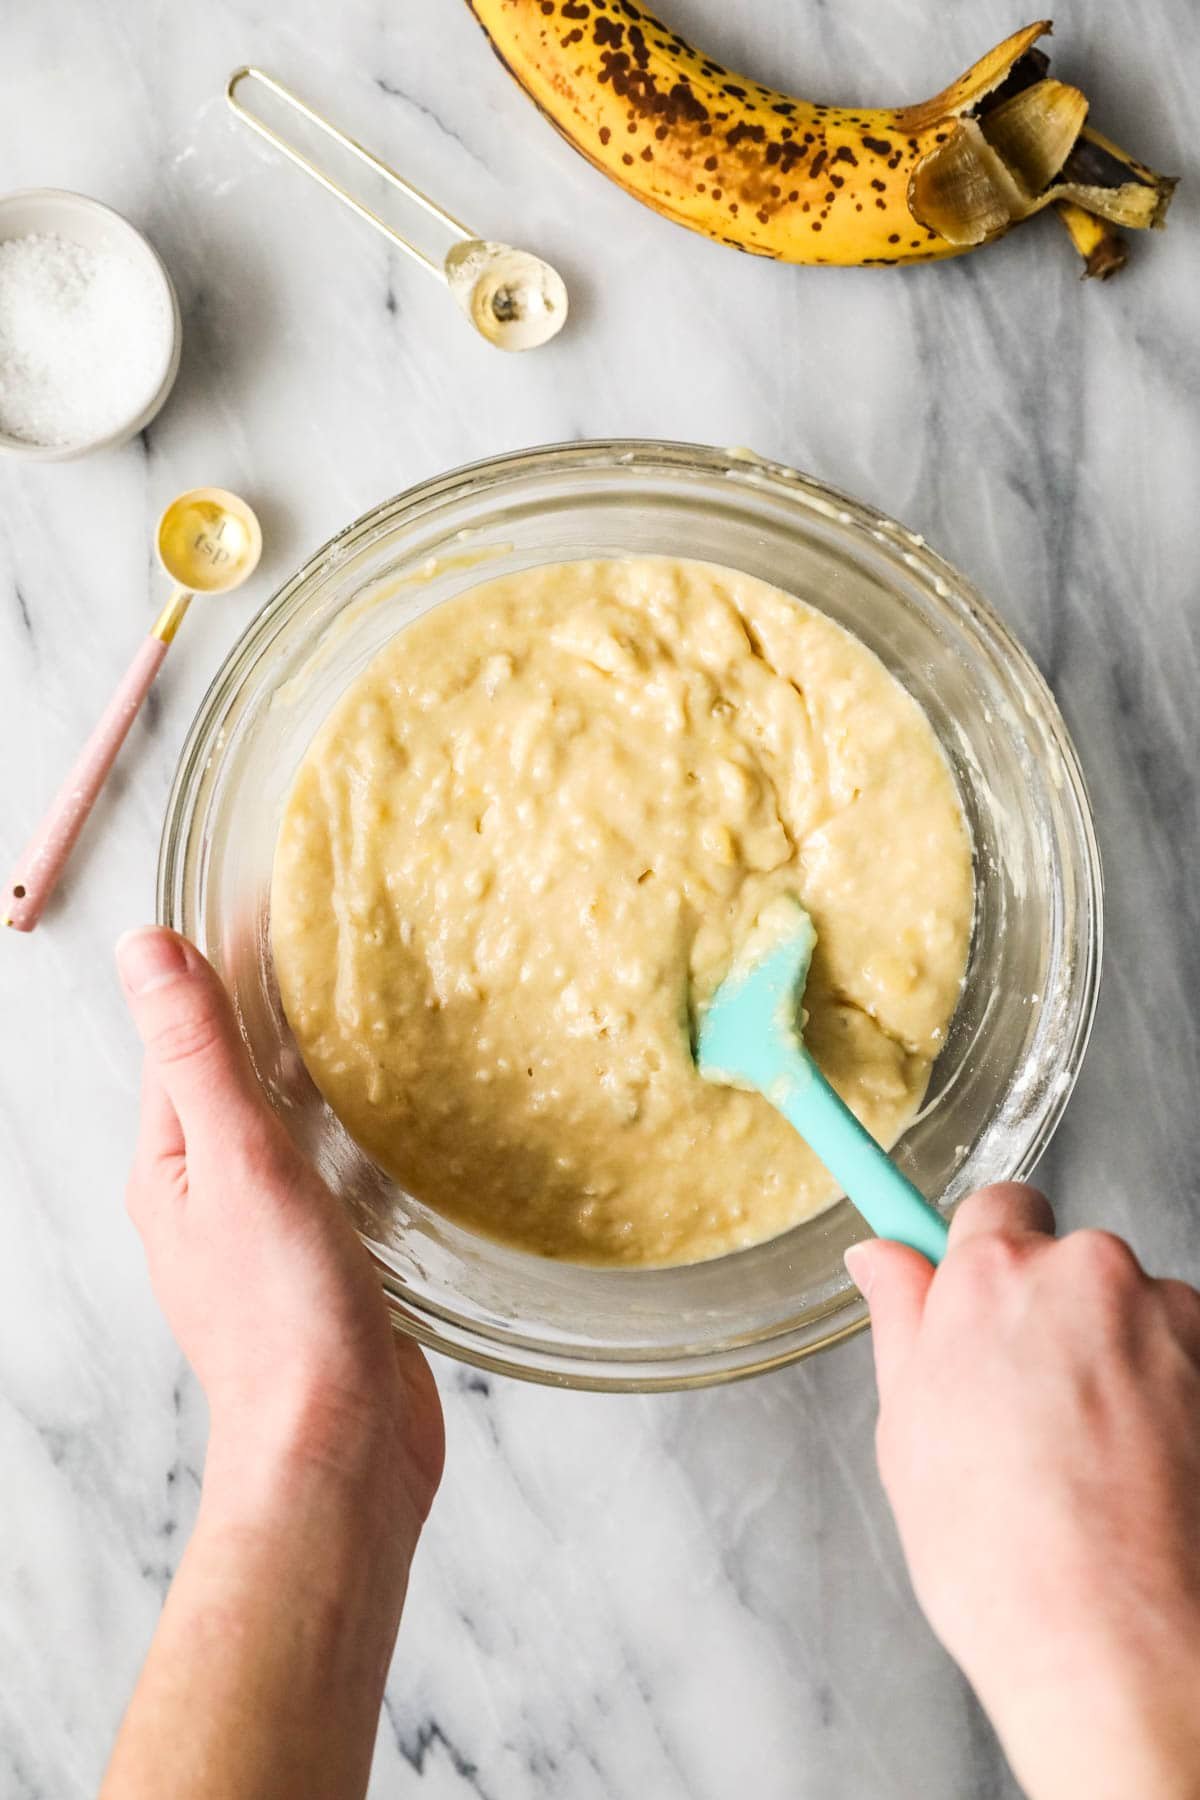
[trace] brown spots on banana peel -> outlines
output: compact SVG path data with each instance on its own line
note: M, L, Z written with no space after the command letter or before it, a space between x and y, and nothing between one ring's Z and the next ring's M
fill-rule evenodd
M734 73L688 44L634 0L469 0L497 54L560 132L585 156L644 203L682 224L751 253L800 262L890 264L959 254L1062 195L1052 185L1044 195L1029 190L1028 170L1061 166L1084 114L1073 125L1055 95L1056 110L1038 101L1058 134L1048 148L1036 135L1035 102L1025 100L1017 121L1023 160L1015 177L999 148L979 128L990 95L1006 106L1037 84L1046 60L1031 47L1050 29L1042 20L1014 34L932 100L899 109L840 108L801 100ZM1140 169L1127 158L1118 179L1141 182ZM1094 204L1090 184L1082 204Z

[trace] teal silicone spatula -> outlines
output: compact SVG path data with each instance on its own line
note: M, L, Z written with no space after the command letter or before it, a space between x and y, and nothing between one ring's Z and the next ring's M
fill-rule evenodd
M714 1083L754 1088L773 1104L806 1141L877 1235L907 1244L937 1264L945 1252L948 1227L943 1217L896 1167L826 1080L803 1043L800 1008L816 938L811 918L797 900L782 896L764 911L738 959L700 1018L696 1058L701 1075Z

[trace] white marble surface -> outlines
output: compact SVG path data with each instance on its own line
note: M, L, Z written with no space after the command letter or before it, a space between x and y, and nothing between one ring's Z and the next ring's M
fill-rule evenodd
M76 466L0 466L0 860L7 863L149 619L161 589L148 548L156 509L180 487L214 481L245 490L261 510L269 548L252 591L197 607L51 913L35 937L0 940L0 1787L2 1800L69 1800L91 1793L194 1511L204 1437L203 1404L157 1313L121 1197L135 1119L137 1058L111 973L112 938L150 914L158 833L174 758L204 685L251 610L327 534L380 498L431 472L516 445L581 435L644 434L743 444L798 464L893 511L967 569L1025 639L1060 694L1094 789L1109 881L1109 957L1096 1041L1044 1173L1065 1217L1128 1231L1152 1268L1200 1276L1196 1187L1197 679L1196 569L1200 568L1200 255L1189 132L1200 65L1200 16L1189 0L1064 0L1054 47L1059 68L1085 80L1099 121L1152 160L1188 175L1167 237L1138 245L1134 266L1114 285L1086 287L1051 221L961 265L900 273L789 270L738 257L669 226L612 189L553 135L492 58L461 0L181 4L152 0L0 0L0 183L78 187L115 204L148 228L180 287L187 342L172 405L140 443ZM381 1730L371 1794L502 1800L996 1800L1016 1793L984 1719L915 1613L873 1467L869 1343L745 1387L690 1397L608 1399L549 1393L441 1366L451 1442L448 1475L418 1566ZM251 59L289 79L489 232L544 248L571 281L576 315L554 348L508 361L473 340L436 287L229 120L220 96L226 74ZM663 0L672 19L733 60L830 97L920 97L1019 22L1003 0L814 4Z

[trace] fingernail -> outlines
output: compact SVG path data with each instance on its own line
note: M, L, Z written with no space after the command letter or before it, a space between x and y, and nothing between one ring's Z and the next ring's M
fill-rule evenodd
M171 934L156 927L143 927L126 932L116 941L115 952L120 977L129 995L140 997L179 978L188 969L183 945Z
M872 1259L867 1245L861 1243L849 1246L844 1253L844 1261L847 1271L865 1299L869 1301L872 1278Z

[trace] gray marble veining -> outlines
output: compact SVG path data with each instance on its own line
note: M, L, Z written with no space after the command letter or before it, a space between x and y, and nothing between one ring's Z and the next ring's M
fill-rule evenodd
M913 526L972 576L1028 644L1058 692L1092 783L1108 878L1108 962L1095 1042L1043 1174L1067 1222L1098 1221L1130 1234L1150 1268L1200 1277L1195 1144L1200 893L1196 880L1200 527L1200 237L1188 135L1200 62L1200 13L1186 0L1066 0L1057 17L1056 66L1088 87L1100 125L1185 178L1167 237L1137 245L1134 265L1109 287L1081 286L1072 252L1049 219L959 265L895 273L783 269L725 252L636 207L563 146L501 72L460 0L160 7L151 0L8 0L0 81L0 184L73 186L112 202L148 229L177 279L185 316L184 368L171 406L138 444L77 466L0 468L0 860L10 858L150 618L159 589L149 545L156 510L179 488L212 480L246 491L260 509L269 547L253 591L196 607L47 920L34 939L0 939L0 1796L65 1800L91 1794L194 1512L204 1441L204 1406L158 1315L120 1198L135 1124L137 1059L110 968L112 938L149 914L165 793L187 719L248 612L322 539L374 501L431 472L517 445L584 435L651 435L755 446L875 502ZM1009 1800L1016 1792L984 1719L917 1615L873 1467L869 1344L863 1339L808 1365L729 1391L646 1400L548 1394L443 1365L450 1471L418 1563L381 1727L371 1794L446 1800ZM575 305L569 331L549 350L507 361L473 338L438 288L230 121L220 97L229 70L251 59L291 82L486 232L541 249L565 272ZM715 0L662 0L669 17L733 61L828 98L917 98L1021 22L1000 0L725 7Z

